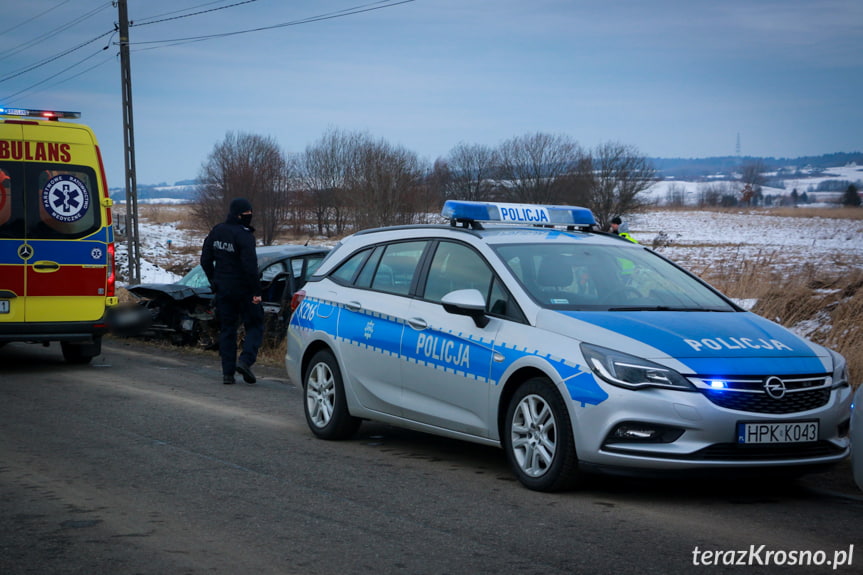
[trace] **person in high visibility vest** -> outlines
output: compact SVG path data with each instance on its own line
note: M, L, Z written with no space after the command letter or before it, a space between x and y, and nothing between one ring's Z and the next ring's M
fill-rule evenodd
M619 216L615 216L610 223L610 233L620 236L634 243L638 243L628 232L628 226L624 225L621 218Z

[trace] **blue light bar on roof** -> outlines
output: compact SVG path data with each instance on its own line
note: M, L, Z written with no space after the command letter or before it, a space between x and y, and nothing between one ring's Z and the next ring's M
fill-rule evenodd
M591 211L587 208L570 206L522 204L447 200L444 205L441 214L450 220L529 224L533 225L588 226L594 225L596 221Z
M47 110L11 108L0 107L0 115L5 115L27 117L33 117L50 119L67 118L80 118L80 113L78 112Z

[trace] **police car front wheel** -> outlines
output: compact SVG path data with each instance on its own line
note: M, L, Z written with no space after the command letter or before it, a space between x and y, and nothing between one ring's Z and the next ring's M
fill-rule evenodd
M322 350L315 353L310 362L304 378L304 409L307 422L312 432L318 437L324 439L345 439L354 434L360 424L360 420L350 415L347 406L341 373L336 359L329 350Z
M510 400L505 421L504 446L510 465L522 484L531 489L539 491L557 491L574 487L578 478L578 467L574 441L568 413L562 398L548 379L538 377L530 379L523 383Z

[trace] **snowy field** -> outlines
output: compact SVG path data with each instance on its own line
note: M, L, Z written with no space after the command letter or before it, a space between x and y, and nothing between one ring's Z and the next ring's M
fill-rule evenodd
M842 220L819 217L786 217L770 215L769 212L751 214L742 212L663 211L659 210L636 215L629 219L630 232L639 242L655 248L661 254L685 266L700 269L718 260L770 260L778 267L792 271L804 264L814 265L826 273L840 272L850 266L863 267L863 220Z
M842 192L816 192L820 184L830 182L844 189L848 183L855 183L859 189L863 189L863 168L855 165L829 168L817 174L805 169L799 170L803 177L782 179L782 188L764 186L761 192L766 196L789 197L794 189L800 194L806 193L812 202L836 202L841 198ZM696 206L704 191L710 187L727 188L729 192L739 192L742 186L739 182L728 181L727 177L708 178L705 182L683 181L668 179L658 182L644 191L640 197L656 205L667 204L669 198L672 194L681 199L683 205ZM766 177L776 176L776 173L764 173Z

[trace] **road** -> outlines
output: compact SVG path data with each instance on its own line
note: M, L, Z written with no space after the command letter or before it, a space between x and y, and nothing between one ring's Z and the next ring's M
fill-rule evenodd
M0 569L2 575L245 574L399 574L742 573L791 573L863 573L863 498L820 488L817 478L788 483L762 481L714 483L597 479L578 492L544 495L522 488L507 468L502 451L367 423L352 441L330 442L313 439L303 419L300 390L276 367L261 367L259 384L222 386L216 354L147 345L129 340L113 340L89 366L66 366L57 347L11 344L0 349ZM820 567L788 567L808 559Z

